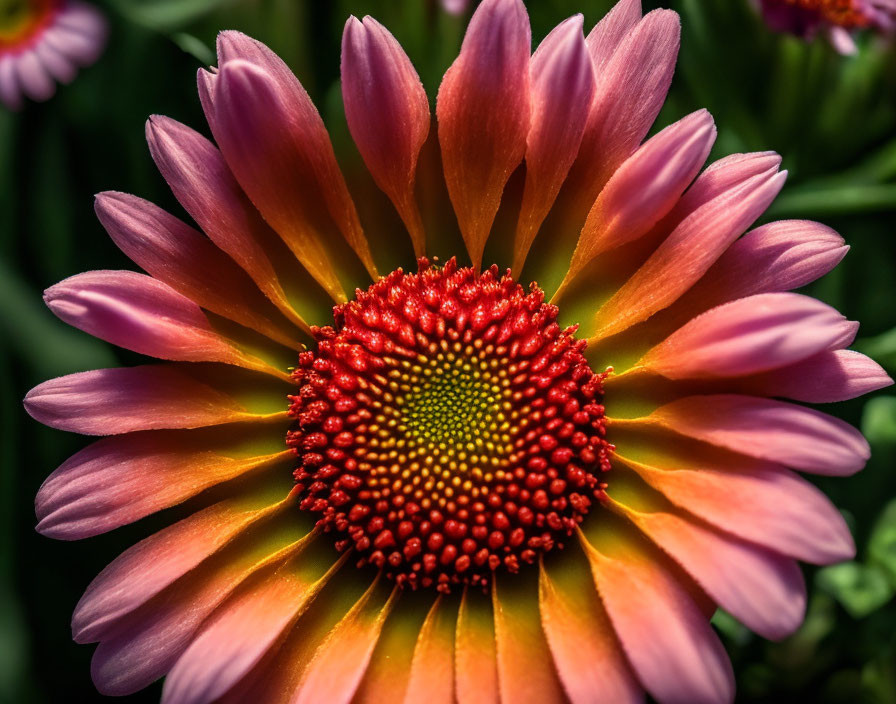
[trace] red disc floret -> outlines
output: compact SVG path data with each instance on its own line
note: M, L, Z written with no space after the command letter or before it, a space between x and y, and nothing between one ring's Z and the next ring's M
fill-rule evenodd
M422 259L418 273L393 272L334 310L334 326L314 329L317 351L301 351L294 377L300 389L291 399L290 416L296 420L286 440L299 459L295 474L301 509L321 514L317 525L338 534L337 548L356 550L360 564L373 563L399 584L413 588L433 586L443 592L458 584L487 585L494 570L516 572L544 552L561 547L597 499L604 500L611 447L606 440L601 374L594 373L583 355L586 342L575 338L575 327L560 328L557 307L545 303L543 293L534 283L528 292L495 266L481 273L449 261L439 268Z

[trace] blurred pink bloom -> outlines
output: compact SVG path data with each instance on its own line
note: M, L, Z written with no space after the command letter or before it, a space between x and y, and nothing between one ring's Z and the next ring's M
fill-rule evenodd
M891 32L896 26L896 0L754 0L758 5L769 27L776 31L791 33L809 40L819 33L826 34L834 47L842 54L854 54L857 48L851 32L862 29L873 29L883 32Z
M107 29L106 20L98 10L77 0L13 0L0 8L0 101L11 109L21 109L25 97L38 101L48 100L54 94L57 82L68 84L76 76L78 68L90 65L98 58L105 44Z
M447 12L452 14L459 15L466 11L470 4L470 0L441 0L442 7Z

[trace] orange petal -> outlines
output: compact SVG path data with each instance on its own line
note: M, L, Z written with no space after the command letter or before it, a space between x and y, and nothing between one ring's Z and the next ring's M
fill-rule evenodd
M363 676L381 631L384 622L396 600L399 590L396 586L390 593L381 587L378 578L362 597L329 634L317 650L304 675L294 704L316 704L320 702L331 704L349 704Z
M431 704L453 704L455 700L454 695L454 644L457 619L457 601L441 595L433 605L420 631L414 652L409 681L404 699L405 704L416 704L425 701Z
M658 700L672 704L715 704L734 701L734 680L730 662L720 641L686 587L661 554L630 528L603 512L600 521L586 521L588 535L579 533L581 543L590 564L594 580L607 612L632 666L645 688Z
M538 583L532 574L496 575L493 582L492 593L494 613L499 683L502 701L523 704L560 704L566 700L542 627L539 612Z
M490 601L477 590L465 588L458 615L455 645L456 692L458 704L496 704L500 702L498 683L498 678L493 610Z
M459 56L446 73L440 87L437 102L438 136L442 152L444 176L465 243L474 266L480 267L486 241L501 201L503 190L511 174L521 162L525 152L530 110L529 77L530 28L525 8L521 0L485 0L478 7L469 24Z
M643 689L634 677L601 604L586 560L576 543L567 546L556 558L540 565L539 600L542 624L560 677L573 704L635 704L644 700Z

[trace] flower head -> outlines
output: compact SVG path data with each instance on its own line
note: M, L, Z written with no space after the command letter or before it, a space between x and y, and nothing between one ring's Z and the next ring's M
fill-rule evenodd
M623 0L584 38L579 15L560 24L531 55L528 19L521 0L484 0L473 15L461 51L439 88L434 131L423 86L395 38L372 18L348 19L343 40L342 85L347 123L367 170L340 169L323 122L297 79L268 48L236 32L219 36L217 70L199 72L199 92L216 144L169 118L153 117L146 127L151 153L178 200L203 232L136 196L100 193L96 213L118 246L146 272L102 271L77 275L47 289L46 302L60 318L104 340L167 362L77 374L41 384L25 398L30 414L52 427L104 437L69 459L47 479L37 498L38 531L66 540L93 536L169 508L181 519L123 553L95 579L76 608L72 626L77 642L99 642L91 672L101 692L128 694L167 674L163 701L537 701L639 701L645 690L661 702L725 702L734 698L730 663L707 618L718 604L761 635L780 639L801 623L806 595L797 559L825 565L853 555L853 540L839 512L799 472L846 476L863 468L869 446L853 427L804 405L849 399L892 383L879 366L848 348L858 326L812 298L791 292L831 270L847 251L839 235L812 221L774 222L748 231L784 184L775 153L737 154L702 169L716 136L711 116L699 110L644 141L668 91L679 45L679 17L662 9L642 17L638 0Z
M103 50L106 34L106 20L96 9L77 0L9 0L0 7L0 100L10 109L22 108L24 96L40 102L54 95L56 82L67 83L73 80L79 67L91 65Z
M896 2L892 0L759 0L760 8L767 23L775 31L791 33L809 39L821 31L826 32L835 48L842 53L849 54L856 52L856 46L851 34L854 30L869 29L890 32L896 29Z

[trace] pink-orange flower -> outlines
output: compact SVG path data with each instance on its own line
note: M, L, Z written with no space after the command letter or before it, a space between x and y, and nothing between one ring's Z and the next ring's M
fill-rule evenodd
M848 476L864 467L869 446L855 428L803 404L849 399L892 383L877 364L848 348L858 327L815 299L791 292L830 271L847 252L842 238L820 223L784 220L750 230L785 181L775 153L738 154L702 168L716 137L712 117L700 110L645 140L670 85L679 43L679 17L664 9L642 16L638 0L623 0L584 38L580 15L561 23L531 55L528 18L520 0L484 0L473 15L461 51L440 86L433 130L426 94L411 63L390 33L372 18L348 20L343 40L342 85L347 123L367 171L347 157L341 170L323 122L296 77L266 47L236 32L219 36L217 70L199 72L200 95L216 144L171 118L153 117L146 126L151 153L174 194L202 232L137 196L101 193L96 212L117 245L145 272L95 271L68 278L45 293L57 316L99 338L166 362L77 374L41 384L25 398L30 414L55 428L104 437L72 457L47 479L37 498L38 531L63 540L90 537L167 509L175 523L127 550L95 579L76 608L72 626L77 642L98 642L91 674L102 693L127 695L165 675L164 702L636 702L648 692L660 702L727 702L735 696L730 662L708 619L718 605L768 639L790 634L802 621L806 594L797 560L826 565L854 555L853 540L839 512L799 472Z
M851 33L856 30L873 29L884 32L892 32L896 27L896 0L756 0L768 25L775 31L786 32L810 39L820 32L826 33L834 47L843 54L854 54L857 48Z
M96 9L77 0L12 0L0 7L0 101L11 109L21 109L25 96L37 101L48 100L55 92L56 82L67 83L73 80L79 67L89 66L98 58L104 46L106 37L106 20Z

